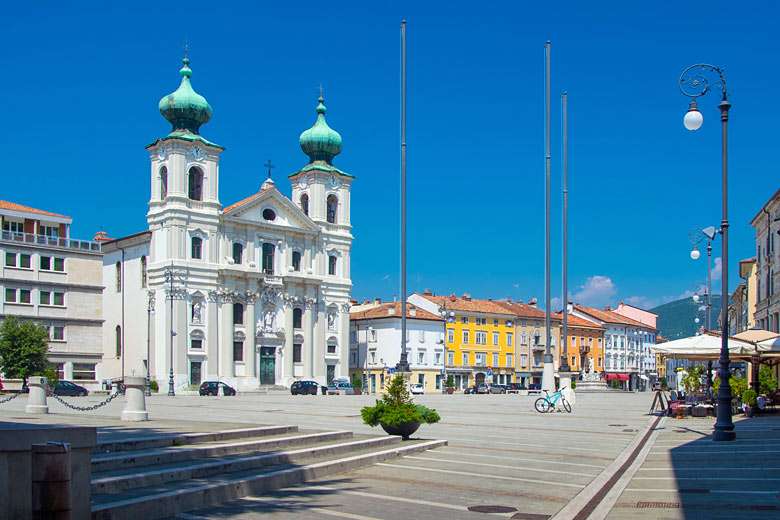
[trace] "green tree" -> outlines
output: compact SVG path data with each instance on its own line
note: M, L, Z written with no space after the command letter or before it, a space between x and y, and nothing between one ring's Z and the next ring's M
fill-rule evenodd
M737 397L741 399L743 393L747 388L747 382L745 378L737 377L732 375L729 380L729 382L732 392L732 396ZM713 381L713 391L716 396L717 394L720 383L720 378L716 377Z
M765 394L772 394L778 386L778 380L774 377L772 373L772 369L768 366L762 366L759 371L759 375L760 393Z
M21 378L25 383L30 375L43 374L46 368L46 357L48 349L49 333L42 325L31 321L21 321L17 316L8 316L0 325L0 370L9 378Z

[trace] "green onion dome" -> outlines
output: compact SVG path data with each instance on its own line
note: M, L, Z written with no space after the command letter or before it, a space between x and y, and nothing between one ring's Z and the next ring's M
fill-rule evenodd
M197 134L201 125L209 121L212 114L212 109L204 97L196 93L192 88L190 80L193 71L188 67L189 59L185 57L180 72L182 79L180 86L176 91L162 98L159 103L159 109L161 113L173 126L173 132L180 131L187 131Z
M323 161L328 164L331 164L332 159L341 152L342 146L342 139L339 133L329 127L326 122L325 117L326 108L323 104L323 99L321 95L318 99L319 103L316 109L318 116L315 125L302 133L299 140L302 149L310 158L312 163L318 161Z

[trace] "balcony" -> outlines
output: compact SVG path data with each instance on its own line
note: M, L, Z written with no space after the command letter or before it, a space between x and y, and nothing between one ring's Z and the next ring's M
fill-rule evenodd
M283 286L283 281L282 276L266 273L264 275L264 281L266 285L271 286Z
M101 253L101 243L92 241L74 239L62 237L57 237L9 231L4 230L0 236L0 242L5 242L21 244L28 244L66 250L72 250L97 253Z

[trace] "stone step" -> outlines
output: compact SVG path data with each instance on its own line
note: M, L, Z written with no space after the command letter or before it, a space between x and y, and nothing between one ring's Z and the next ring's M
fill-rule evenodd
M243 454L274 449L281 449L318 442L335 441L353 437L352 431L336 431L334 432L308 433L298 435L280 434L258 439L253 438L245 441L221 443L205 443L201 445L194 445L175 446L134 451L123 451L116 453L93 455L91 462L91 472L95 474L109 471L124 470L161 464L168 464L197 459Z
M198 478L139 488L115 494L93 495L92 519L97 520L109 519L124 520L136 520L140 517L149 520L168 517L179 513L220 503L250 495L284 487L373 464L406 455L446 445L447 441L408 441L401 443L395 442L392 448L386 449L362 449L345 457L338 453L332 453L315 462L300 465L289 462L258 468L215 475L205 478Z
M130 471L120 471L92 474L92 495L120 493L126 490L159 485L191 479L201 479L217 474L241 471L295 462L303 460L373 449L381 449L400 442L399 437L387 437L373 437L341 443L323 442L307 446L301 449L248 455L239 455L207 459L198 459L172 464L168 464L134 469Z
M196 433L180 433L164 435L149 435L115 439L99 443L92 449L92 453L96 455L125 451L142 450L165 447L186 445L251 437L257 437L297 432L299 427L291 425L284 425L280 426L268 426Z

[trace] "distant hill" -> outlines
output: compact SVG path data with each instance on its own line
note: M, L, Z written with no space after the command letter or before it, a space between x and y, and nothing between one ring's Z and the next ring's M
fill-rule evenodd
M706 311L699 311L699 307L703 306L703 302L695 302L690 297L664 304L649 310L659 315L658 322L659 334L671 340L693 336L698 328L706 324ZM721 308L721 295L713 295L711 314L712 319L711 328L718 329L717 321ZM701 319L700 323L694 323L697 316Z

